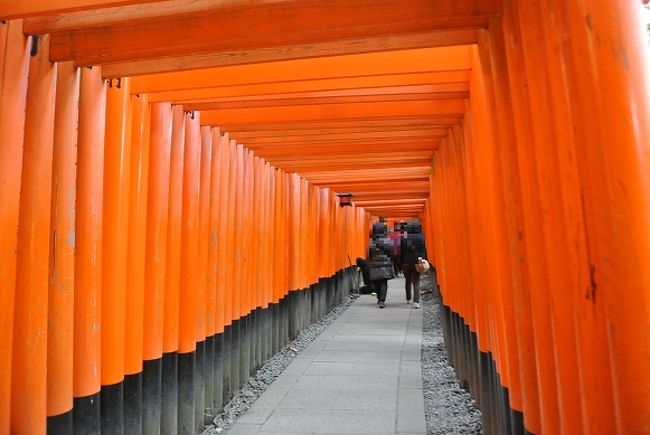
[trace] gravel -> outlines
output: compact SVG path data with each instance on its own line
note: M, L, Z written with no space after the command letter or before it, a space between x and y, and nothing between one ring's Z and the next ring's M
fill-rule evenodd
M350 294L341 304L334 308L320 320L314 323L300 333L298 337L277 353L260 368L253 377L249 378L247 385L238 391L230 402L224 406L223 412L214 418L214 424L207 427L204 431L203 435L224 434L233 426L237 419L251 407L255 401L284 370L299 353L303 350L323 332L358 298L359 294Z
M421 288L427 291L421 298L423 313L422 374L423 380L427 434L482 434L481 414L470 394L461 387L454 370L449 364L440 320L439 307L439 300L431 290L432 285L428 275L422 275Z

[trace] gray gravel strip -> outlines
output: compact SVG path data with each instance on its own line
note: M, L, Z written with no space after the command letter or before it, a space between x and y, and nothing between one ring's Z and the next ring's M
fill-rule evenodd
M470 394L461 388L453 368L449 365L446 349L444 342L439 311L439 300L431 291L432 286L428 275L423 274L420 288L428 290L421 298L423 314L422 372L423 380L427 434L482 434L481 414Z
M253 377L249 378L247 385L238 391L230 402L225 405L223 412L215 417L214 424L207 427L203 433L204 435L225 434L234 424L238 418L246 412L268 387L288 366L297 355L302 351L333 323L360 295L351 293L341 304L334 308L320 320L314 323L300 333L298 337L277 353L262 366Z

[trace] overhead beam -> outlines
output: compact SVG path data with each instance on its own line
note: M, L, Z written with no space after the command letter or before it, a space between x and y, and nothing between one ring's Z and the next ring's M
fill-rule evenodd
M314 172L319 170L326 166L329 170L336 171L346 171L364 169L370 169L374 170L381 169L400 169L413 167L414 168L421 168L425 166L429 163L426 159L412 162L398 161L386 162L362 161L353 163L349 162L337 163L339 162L327 162L319 164L307 163L290 165L286 164L273 165L288 172L296 172L302 175L309 172Z
M189 108L193 108L192 104L211 103L253 103L264 104L264 102L272 102L276 105L278 101L291 100L303 100L311 101L315 99L326 99L342 97L396 96L417 95L438 95L442 98L461 93L465 95L470 91L468 82L446 83L436 83L413 85L404 85L399 82L402 77L395 77L396 83L392 85L376 87L363 86L364 79L359 79L355 86L330 90L315 90L303 92L294 91L281 93L276 91L254 95L234 95L218 97L214 96L210 97L201 96L201 98L175 101L179 104L182 104Z
M477 43L477 29L461 29L409 35L387 36L378 38L348 39L340 41L262 48L243 50L138 60L104 64L103 75L109 78L132 76L224 66L243 65L266 62L369 53L398 50L469 45ZM90 62L84 60L77 62L82 64Z
M280 162L284 164L299 163L307 163L336 162L380 161L406 161L428 159L432 158L432 151L413 151L407 152L401 151L368 153L360 154L355 150L350 150L344 153L340 153L323 155L314 155L310 154L293 157L278 157L272 160L275 163Z
M429 181L397 180L357 180L357 181L338 183L335 185L331 183L328 187L336 192L349 192L353 193L353 200L356 192L376 192L390 198L391 192L398 192L402 190L413 190L428 191L429 187Z
M357 206L369 207L376 206L384 206L407 205L411 205L415 206L424 204L426 202L426 198L409 198L405 199L387 199L367 200L363 200L355 199L354 202Z
M327 171L309 172L303 172L300 174L314 184L323 184L334 185L351 182L374 181L408 181L406 180L419 181L428 180L430 173L430 166L424 166L420 168L405 168L374 170Z
M181 71L133 77L131 81L131 90L133 94L163 92L185 89L199 89L242 85L249 86L257 84L265 84L311 80L342 79L356 78L357 83L365 78L372 84L373 76L427 73L439 73L440 82L447 81L444 77L455 78L459 81L468 81L467 71L471 69L471 52L468 46L453 47L427 48L376 53L293 60L251 65L228 66L187 71Z
M282 138L274 137L249 138L244 141L237 137L231 134L232 138L242 142L247 146L254 149L259 146L278 144L299 143L307 142L316 143L323 143L355 141L371 141L375 140L388 141L400 140L441 139L448 135L448 128L428 128L429 129L399 131L401 130L373 132L337 133L318 135L304 135L286 136Z
M238 140L243 141L247 139L271 138L282 139L291 136L300 136L306 138L312 138L316 136L328 136L334 134L365 133L374 134L372 133L401 131L406 132L426 130L433 128L449 128L449 124L440 124L433 123L429 124L403 125L384 125L380 124L372 126L319 128L306 129L306 128L279 130L255 131L229 131L230 135Z
M400 94L396 93L388 94L366 95L350 95L344 96L322 97L282 98L273 99L267 98L256 100L241 101L207 102L197 102L183 103L186 110L223 110L245 108L273 107L309 105L334 104L359 103L390 102L457 99L468 99L469 92L437 92L435 93L408 93Z
M121 5L129 5L149 3L153 3L160 0L0 0L0 19L9 19L20 18L48 14L58 14L73 11L103 8ZM41 32L45 34L50 32Z
M405 189L399 190L392 189L388 192L353 192L353 201L374 200L384 200L392 198L417 198L426 199L430 196L427 190L409 190Z
M240 134L243 132L254 134L261 132L313 130L322 129L360 128L377 129L385 127L390 128L403 129L411 127L416 128L435 126L449 126L457 124L462 118L461 114L446 116L406 116L376 119L346 120L325 120L285 122L277 122L265 124L252 124L248 123L234 124L220 124L221 130L236 134Z
M213 9L161 18L155 17L117 25L105 25L52 34L51 57L54 61L75 60L79 65L102 64L143 59L279 47L357 39L383 37L437 31L488 27L490 17L500 11L500 0L410 0L406 2L399 0L306 0Z
M181 14L196 13L222 8L251 5L251 0L169 0L165 1L157 0L134 1L130 0L116 1L89 1L85 3L95 3L103 9L87 9L70 12L64 12L49 10L47 15L33 17L25 20L23 29L26 34L40 34L61 32L90 27L94 27L148 19L162 18ZM255 0L255 3L273 3L287 0ZM40 1L50 5L64 2L59 1ZM4 2L13 0L0 0L0 4Z
M412 141L405 141L401 142L397 141L391 142L352 143L334 144L315 144L311 143L286 145L277 145L272 147L260 148L254 150L255 154L270 161L277 157L289 157L307 154L312 155L327 155L352 152L361 153L388 152L397 150L402 151L433 151L437 149L440 144L440 140L427 142L421 141L414 142Z
M220 126L224 124L247 123L256 123L260 124L276 122L359 119L370 119L378 117L409 116L437 116L462 115L466 109L464 100L442 100L436 101L383 102L379 103L334 104L314 106L288 106L280 108L266 108L218 110L203 111L201 117L202 125Z
M165 89L151 89L152 77L133 78L139 85L133 93L148 93L150 102L161 102L217 101L221 99L244 98L254 98L264 95L293 95L302 93L321 92L334 92L353 89L359 90L400 86L429 86L433 88L431 92L454 91L468 91L468 70L456 70L454 71L436 71L432 72L366 75L351 77L327 78L316 79L304 78L293 80L277 80L273 82L247 84L243 83L228 84L227 80L238 80L224 74L212 83L205 83L203 76L201 84L205 87L195 88L196 84L184 77L179 77L178 81L166 83L171 87Z

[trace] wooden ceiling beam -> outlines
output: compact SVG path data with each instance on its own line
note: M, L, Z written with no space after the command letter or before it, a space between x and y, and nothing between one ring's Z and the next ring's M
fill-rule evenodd
M152 87L147 78L139 78L135 79L140 85L133 93L141 93L148 92L149 100L153 102L175 102L182 103L188 101L212 101L221 99L242 98L249 98L253 99L263 95L273 96L303 94L315 92L332 92L345 91L354 89L360 92L365 89L412 86L428 86L433 91L468 91L468 70L456 70L454 71L440 71L417 73L383 74L332 78L287 80L262 83L236 83L235 78L223 73L224 82L218 83L200 83L206 87L195 88L195 83L188 80L169 83L170 88L162 90L156 89L151 92ZM230 79L230 84L224 81Z
M303 171L299 174L314 184L321 184L336 185L351 182L374 181L405 181L409 180L414 181L421 181L428 180L430 173L430 166L427 165L419 168L401 168L374 170L376 169L360 170L338 171L323 171L322 169L316 172Z
M353 202L357 207L363 207L367 209L376 208L386 208L400 206L423 207L426 201L426 198L407 198L405 199L394 199L372 200L364 200L354 199Z
M85 9L69 12L61 12L50 10L47 15L38 16L24 20L24 33L29 34L40 34L62 32L80 29L150 19L159 19L182 14L195 13L232 7L249 6L253 3L274 3L286 0L182 0L147 0L143 1L125 0L82 0L85 2L98 4L101 9ZM63 0L46 0L42 3L61 3ZM4 2L13 0L0 0L0 4Z
M414 85L406 85L396 84L391 86L373 87L364 87L366 86L331 90L318 90L306 92L269 93L265 94L221 97L214 97L185 101L179 101L176 103L186 105L194 103L210 102L218 103L272 101L290 99L301 99L347 97L382 96L395 95L441 95L442 98L449 94L462 93L466 94L469 90L469 84L465 81L454 83L437 83ZM362 84L364 80L359 80L358 86ZM401 79L396 76L396 80Z
M261 148L254 150L255 154L270 161L277 157L291 157L303 155L320 155L327 156L332 154L347 153L355 152L360 154L365 153L401 151L435 151L440 144L440 141L423 142L403 141L405 142L365 143L361 142L357 143L333 144L326 145L318 144L278 145L273 147Z
M277 83L337 79L352 79L358 82L366 79L370 86L377 86L373 81L375 76L387 76L421 74L426 73L439 77L439 82L460 81L468 81L468 72L471 68L471 52L468 46L428 48L364 54L293 60L252 65L227 66L187 71L181 71L133 77L131 81L131 90L133 94L164 92L186 89L201 89L233 86L276 85ZM300 91L296 88L288 91Z
M329 170L336 171L364 170L391 169L416 168L426 167L430 162L425 160L411 162L401 161L378 162L370 161L364 161L349 163L328 162L317 164L300 163L290 164L282 164L272 165L288 172L295 172L301 175L319 170L326 166Z
M154 58L292 46L355 39L384 37L447 30L487 28L490 17L500 12L499 0L410 0L406 2L399 0L303 0L212 9L163 17L155 17L52 34L51 59L55 61L73 60L81 65L102 64Z
M47 15L60 14L73 11L88 10L118 6L123 5L130 5L152 3L158 2L160 0L0 0L0 19L4 20L9 19L22 18L41 15ZM157 8L156 6L149 4L153 8ZM40 32L43 33L51 33L49 32Z
M356 162L361 160L366 161L385 161L398 160L402 161L430 159L433 153L432 151L418 151L402 152L404 151L389 152L365 153L362 155L355 151L351 151L344 153L331 154L323 155L300 155L297 160L292 157L278 157L273 159L273 163L282 163L303 162L307 163L314 162L314 163L331 161L334 162Z
M403 190L419 190L428 192L429 186L429 181L395 180L386 181L378 180L358 180L354 181L341 183L329 186L333 192L349 192L353 194L353 202L356 192L363 192L367 193L373 191L386 197L390 197L393 192L399 192Z
M280 98L276 99L268 98L258 100L217 102L213 101L207 102L182 102L186 110L197 110L201 111L208 110L223 110L247 108L275 107L309 105L360 103L417 101L466 99L470 96L468 92L438 92L434 93L400 94L366 95L354 95L330 97L284 98Z
M422 127L426 128L432 126L451 126L459 123L462 119L462 115L458 114L449 116L405 116L376 119L342 120L317 120L313 121L279 122L261 124L251 124L247 123L235 124L220 124L221 130L234 134L240 134L244 132L255 134L259 132L290 131L313 130L322 129L365 128L371 129L382 128L387 128L408 129L410 126L417 129Z
M302 143L325 143L355 141L372 141L376 140L387 141L399 140L442 139L448 135L448 128L429 128L418 130L407 130L403 131L399 130L375 132L333 133L314 136L315 135L304 135L286 136L281 138L275 137L271 137L249 138L244 140L231 134L230 137L253 149L258 146L279 144Z
M244 65L267 62L335 56L361 54L432 47L442 47L468 45L477 43L477 29L460 29L408 35L388 36L376 38L348 39L340 41L304 44L279 47L269 47L253 49L157 58L108 63L104 64L103 75L107 78L133 76L225 66ZM79 60L78 64L88 64L92 60Z
M426 130L433 128L443 128L448 129L449 125L442 124L398 125L380 125L382 124L369 127L320 128L306 129L269 130L267 131L229 131L230 135L239 141L245 142L248 139L271 138L282 139L293 135L307 138L313 138L317 136L326 136L334 134L361 133L373 133L399 131L408 132Z
M361 193L357 192L353 193L352 201L357 202L355 201L375 200L384 200L393 198L404 198L402 199L416 198L427 199L429 196L429 192L425 190L423 191L399 190L391 189L391 192L363 192Z
M438 116L461 115L465 114L466 106L464 100L441 100L433 101L386 102L374 103L332 104L316 106L288 106L280 108L251 108L201 111L201 124L217 126L223 128L223 124L245 123L262 124L277 122L329 120L339 120L384 118L406 116Z

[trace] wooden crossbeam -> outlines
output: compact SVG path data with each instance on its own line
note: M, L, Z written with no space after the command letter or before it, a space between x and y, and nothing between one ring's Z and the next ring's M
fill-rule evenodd
M21 18L42 15L53 15L76 11L84 11L117 6L122 5L132 5L150 3L154 3L160 0L0 0L0 19L6 19ZM157 6L151 5L151 9L157 9ZM39 33L49 33L46 30ZM101 11L99 15L105 15Z
M314 128L310 129L306 128L279 130L255 131L230 131L230 136L240 141L244 142L248 139L271 138L282 139L292 135L302 137L307 139L322 136L328 137L334 134L365 133L374 134L372 133L401 131L404 132L414 132L436 128L448 128L449 124L442 124L432 123L430 124L402 125L389 125L379 124L372 126L366 126L319 128Z
M224 8L250 5L250 0L169 0L165 1L157 0L146 0L142 1L132 0L76 0L80 4L84 2L90 4L92 3L103 9L93 9L87 8L70 12L58 12L53 9L48 10L47 14L27 19L24 24L24 31L28 34L39 34L61 32L84 28L150 19L160 19L181 14L196 13ZM57 3L62 4L70 0L40 1L40 3L49 3L50 7ZM287 0L256 0L256 3L268 3L279 2ZM35 1L31 0L22 0L23 4ZM155 2L155 4L145 4L149 2ZM0 0L6 2L11 0Z
M316 106L288 106L280 108L266 108L218 110L203 111L201 115L201 124L206 125L221 126L222 124L245 123L260 123L323 120L368 119L379 117L406 116L437 116L460 115L464 114L466 108L464 100L443 100L437 101L384 102L378 103L333 104Z
M447 128L427 128L429 129L409 130L399 130L372 132L335 133L316 135L289 135L282 138L274 137L263 137L249 138L244 141L233 135L231 136L249 147L254 149L258 146L279 144L300 143L323 143L355 141L371 141L378 140L383 141L433 139L441 139L447 136L448 132Z
M275 75L276 81L261 83L240 83L235 75L214 73L214 82L206 82L202 75L199 88L193 74L185 74L178 76L178 80L168 82L169 89L155 88L154 78L149 76L134 78L139 87L134 88L134 93L148 93L150 102L176 102L180 104L191 101L230 101L238 98L245 99L255 99L261 96L275 96L292 95L318 92L322 95L328 92L352 90L362 91L366 89L411 86L430 86L433 92L464 91L468 90L468 72L464 70L413 73L381 74L331 78L311 78L302 76L293 80L281 80ZM363 74L368 71L358 71Z
M467 71L471 68L471 52L468 46L455 47L428 48L332 57L293 60L252 65L227 66L187 71L181 71L133 77L131 83L131 90L133 94L163 92L186 89L201 89L242 85L246 86L290 82L357 78L356 82L366 80L373 84L373 76L410 74L439 73L437 82L468 81Z
M180 71L225 66L256 64L266 62L312 58L331 56L349 55L421 48L457 46L474 44L478 41L476 29L452 30L421 33L410 35L386 36L378 38L348 39L340 41L304 44L298 45L221 52L118 62L104 64L103 73L105 77L114 77L134 76L174 71Z
M340 89L326 90L318 90L303 92L289 92L279 93L275 91L253 95L240 95L200 97L202 98L175 101L191 110L206 110L198 104L215 103L219 104L234 103L252 103L259 106L271 104L278 105L285 105L284 101L296 101L305 100L305 104L325 104L339 101L335 98L343 98L385 97L396 96L409 97L421 96L425 98L435 97L442 99L467 98L469 87L467 82L447 83L437 83L414 85L404 85L400 84L401 77L395 76L396 83L391 86L372 87L363 86L364 80L360 78L353 88L348 87Z
M359 103L394 102L431 100L450 100L467 99L469 95L468 92L437 92L433 93L399 93L370 95L346 95L330 97L305 97L283 98L267 98L255 100L239 101L226 101L222 102L216 101L183 103L186 110L197 110L201 111L208 110L224 110L244 108L273 107L311 105L336 104Z
M259 148L254 150L255 154L271 161L277 157L290 157L299 158L304 155L317 155L328 156L333 154L348 153L352 152L370 154L368 153L398 151L434 151L439 145L441 141L422 142L405 141L401 142L394 142L376 143L378 142L367 143L361 142L357 143L329 144L325 145L319 144L277 145L271 147Z
M293 157L277 157L272 160L275 163L289 164L296 163L308 163L343 162L374 161L408 161L428 159L432 158L433 152L429 151L417 151L407 152L401 151L366 153L362 155L352 149L345 153L341 153L322 155L307 155L301 156L297 159Z
M446 30L486 28L489 23L489 18L500 11L500 2L496 0L410 0L406 2L398 0L303 0L212 9L163 17L154 17L121 22L117 25L108 24L52 34L51 57L55 61L73 60L81 65L102 64L163 57L292 46L354 39L373 38Z
M247 123L235 124L220 124L222 131L230 132L233 136L243 133L259 134L264 135L265 132L314 131L332 129L351 129L358 128L377 129L386 128L405 129L412 128L416 129L425 128L433 126L450 126L459 123L463 115L452 115L450 116L404 116L385 118L349 120L323 120L288 122L276 122L261 124L251 124Z

